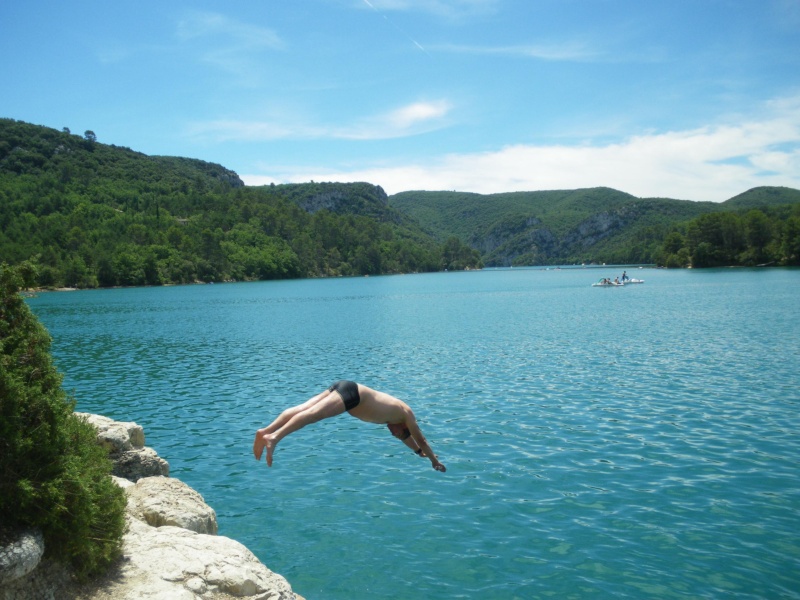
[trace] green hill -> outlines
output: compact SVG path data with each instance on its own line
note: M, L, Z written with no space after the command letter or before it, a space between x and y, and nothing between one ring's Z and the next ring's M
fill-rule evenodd
M800 190L786 187L757 187L751 189L728 200L723 203L723 207L727 210L736 209L757 209L767 207L772 207L800 203Z
M729 210L775 206L796 202L800 192L789 188L756 188L724 203L698 202L660 198L637 198L629 194L608 188L508 193L485 195L466 193L413 191L396 194L389 198L390 205L419 221L420 225L440 240L453 235L480 251L486 266L604 262L609 263L655 263L665 236L677 226L705 214Z
M389 206L384 190L368 183L245 187L237 174L223 166L187 158L150 156L125 148L102 144L91 131L82 135L0 118L0 261L15 264L28 260L38 265L40 285L89 287L123 285L153 285L190 282L374 274L425 271L480 264L476 253L463 246L458 265L452 263L452 244L438 243L412 220Z

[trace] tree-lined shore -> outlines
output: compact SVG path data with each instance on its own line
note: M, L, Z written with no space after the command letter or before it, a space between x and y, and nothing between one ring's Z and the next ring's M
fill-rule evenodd
M608 188L481 195L455 192L406 192L389 197L380 186L369 183L315 183L247 187L236 173L220 165L188 158L149 156L127 148L102 144L93 130L79 134L0 118L0 259L14 266L28 260L36 267L38 288L83 288L407 273L506 266L600 263L655 264L666 266L800 265L800 191L789 188L756 188L720 204L658 198L642 199Z

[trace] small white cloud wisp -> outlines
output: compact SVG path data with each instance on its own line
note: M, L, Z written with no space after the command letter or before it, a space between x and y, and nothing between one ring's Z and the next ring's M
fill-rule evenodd
M446 118L451 110L451 104L446 100L416 102L378 115L366 116L351 123L343 126L309 124L296 115L279 115L261 120L219 120L192 124L187 129L186 135L196 141L203 143L236 142L254 142L293 139L376 140L397 138L417 135L438 129L446 125Z

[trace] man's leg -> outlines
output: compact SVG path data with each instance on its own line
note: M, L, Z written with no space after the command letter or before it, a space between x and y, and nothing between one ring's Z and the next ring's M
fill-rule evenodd
M256 459L260 460L264 447L264 436L277 430L288 422L292 417L301 412L308 409L331 393L327 389L326 390L301 404L285 410L267 427L257 430L253 448L253 452Z
M290 409L291 415L287 420L283 420L282 424L272 431L260 430L256 435L256 445L260 446L256 457L260 459L261 449L266 448L268 466L272 466L272 457L275 447L279 441L288 435L312 423L341 414L345 412L344 402L338 392L329 392L323 394L306 402L303 410Z
M281 427L295 415L308 409L317 403L329 394L332 393L327 388L326 390L303 403L285 410L269 425L265 428L258 431L263 434L272 433Z

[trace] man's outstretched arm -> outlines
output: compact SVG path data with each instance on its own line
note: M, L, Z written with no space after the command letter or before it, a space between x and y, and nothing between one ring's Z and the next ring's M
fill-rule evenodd
M412 413L406 424L411 434L411 438L409 440L413 438L416 444L423 454L426 457L430 460L434 469L441 472L445 472L447 467L439 461L438 458L434 453L420 429Z

